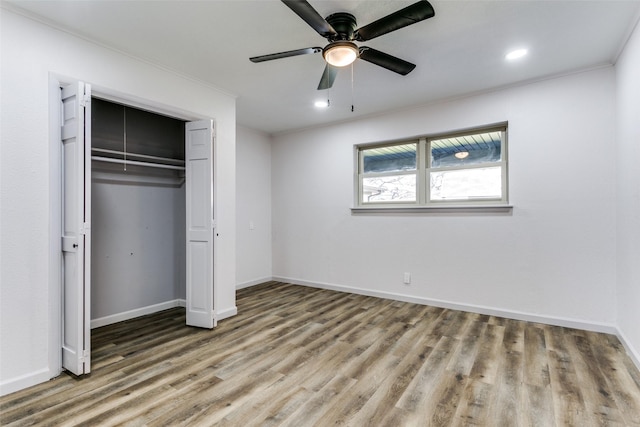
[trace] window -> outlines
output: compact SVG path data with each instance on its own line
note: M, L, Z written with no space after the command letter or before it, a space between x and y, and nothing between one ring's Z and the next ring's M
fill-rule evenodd
M363 203L416 202L417 172L417 142L407 144L389 145L380 147L361 149L362 184L361 189Z
M357 166L357 206L394 206L398 207L427 206L465 206L506 204L508 200L507 187L506 124L446 135L428 136L408 141L356 146Z

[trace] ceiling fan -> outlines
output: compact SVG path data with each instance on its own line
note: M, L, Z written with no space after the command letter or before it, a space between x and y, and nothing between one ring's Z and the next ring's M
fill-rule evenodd
M357 29L356 19L352 14L344 12L335 13L324 18L305 0L280 0L330 43L323 47L312 47L253 57L249 59L255 63L301 55L322 52L323 57L327 63L318 86L318 90L331 88L337 75L338 68L351 64L358 58L402 75L406 75L414 69L416 65L380 51L366 46L357 46L355 42L364 42L434 16L435 12L431 4L427 0L422 0Z

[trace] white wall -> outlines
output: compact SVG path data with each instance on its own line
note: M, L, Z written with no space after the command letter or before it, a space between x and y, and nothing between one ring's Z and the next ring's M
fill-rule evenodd
M72 77L91 83L96 91L120 92L125 99L134 99L153 109L184 113L184 118L213 117L216 122L216 141L215 178L218 184L217 200L216 285L215 305L218 312L228 316L235 312L235 231L235 99L211 87L43 25L5 9L1 9L1 108L0 198L2 204L0 228L0 334L2 338L0 353L0 393L6 393L47 379L57 371L49 359L50 352L58 351L51 336L57 327L50 317L57 296L49 293L57 264L51 256L50 241L54 248L60 237L51 233L50 210L54 202L49 195L53 192L50 158L57 147L52 148L49 136L49 80L51 75Z
M251 129L238 126L237 131L236 160L237 182L237 253L236 261L237 279L237 287L245 287L264 282L271 279L272 274L271 205L271 140L268 135Z
M95 169L103 164L94 162L94 178L92 185L91 320L102 319L98 324L102 325L122 320L118 315L126 312L135 311L128 317L134 317L141 309L182 300L186 297L185 222L185 186L167 185L152 180L142 181L133 173L113 172L105 173Z
M464 308L603 330L614 331L616 262L615 227L615 75L612 66L592 71L341 124L276 136L272 146L274 277L301 283ZM353 145L467 128L504 121L509 121L510 201L514 207L511 214L351 214L353 187ZM411 286L402 285L403 271L412 273Z
M634 356L637 363L640 367L640 198L640 167L637 163L640 159L640 78L640 26L636 28L616 66L617 90L617 137L618 141L617 162L617 189L618 193L617 214L617 233L618 325L621 333Z

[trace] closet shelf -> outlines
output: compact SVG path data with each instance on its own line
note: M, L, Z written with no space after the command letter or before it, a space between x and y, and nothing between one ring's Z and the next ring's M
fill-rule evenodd
M92 153L101 153L112 154L121 156L129 158L129 157L134 158L155 160L172 163L179 165L184 165L185 161L181 159L177 159L164 157L155 156L142 154L113 150L98 148L92 148Z
M122 183L138 185L148 185L179 188L186 182L184 177L149 175L136 175L116 173L99 170L94 170L92 173L92 181L103 183Z
M92 156L91 159L97 161L120 164L141 166L159 168L166 169L179 170L184 171L186 167L182 166L172 165L157 163L141 161L129 160L113 158L97 156Z

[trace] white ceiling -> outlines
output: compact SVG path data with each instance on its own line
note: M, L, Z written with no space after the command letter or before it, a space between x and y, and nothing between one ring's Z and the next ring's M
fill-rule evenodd
M602 65L614 63L640 16L640 0L561 1L549 0L521 1L486 1L432 0L435 17L361 44L372 47L417 64L416 70L404 77L364 61L355 61L352 93L350 68L342 69L329 93L316 90L324 65L321 54L307 55L254 64L248 57L327 44L325 40L281 2L276 0L190 1L34 1L14 0L9 3L59 27L205 82L237 96L237 119L239 124L271 133L275 133L420 105L438 100ZM340 10L355 14L360 27L416 1L412 0L308 0L323 17ZM519 47L528 48L529 56L510 64L503 59L506 52ZM315 100L326 99L330 95L331 108L319 110L313 106ZM351 112L352 99L356 111Z

